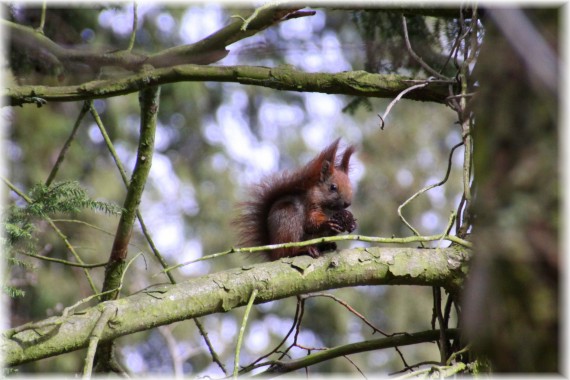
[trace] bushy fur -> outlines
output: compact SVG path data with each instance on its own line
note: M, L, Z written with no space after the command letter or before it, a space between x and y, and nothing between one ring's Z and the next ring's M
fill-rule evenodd
M331 215L349 206L352 198L352 190L348 175L350 158L354 151L354 146L348 147L341 158L337 159L336 154L340 139L337 139L306 165L298 169L267 177L250 189L249 200L239 204L240 215L233 221L240 234L239 247L247 247L306 240L315 237L336 235L343 227L331 221ZM287 256L293 256L306 253L316 257L320 253L316 247L291 248L268 251L268 256L272 260ZM331 190L332 186L337 187L336 191Z

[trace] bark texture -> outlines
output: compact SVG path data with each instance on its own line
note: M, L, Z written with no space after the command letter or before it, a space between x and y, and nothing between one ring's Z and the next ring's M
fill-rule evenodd
M454 293L459 290L466 272L470 250L455 246L441 249L385 248L351 249L325 255L317 259L302 256L230 270L204 276L174 285L158 285L150 287L128 297L102 303L96 306L68 316L53 317L31 325L19 327L5 332L0 340L5 358L5 364L11 366L60 354L87 347L90 335L104 309L110 307L116 310L101 335L101 343L121 336L182 320L230 310L246 304L253 289L258 289L256 303L263 303L295 295L344 287L368 285L408 285L441 286Z

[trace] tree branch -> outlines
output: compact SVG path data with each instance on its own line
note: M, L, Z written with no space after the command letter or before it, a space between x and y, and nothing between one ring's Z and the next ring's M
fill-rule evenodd
M136 217L136 213L142 198L142 194L151 168L157 119L160 91L160 87L151 87L140 92L140 106L141 110L140 133L136 164L129 184L120 219L105 273L103 291L117 288L118 282L122 275L133 227ZM104 297L104 301L115 298L116 294Z
M14 86L0 92L1 96L8 98L8 105L38 104L38 98L49 101L76 101L117 96L133 93L149 87L163 84L188 81L228 82L259 86L286 91L311 92L385 98L393 98L414 84L406 77L392 74L388 75L374 74L363 71L357 71L334 73L308 73L288 67L273 68L254 66L207 66L187 64L165 68L154 69L123 77L88 82L80 85L66 86ZM448 93L449 82L430 81L427 86L406 94L404 98L423 101L429 101L445 104Z
M64 144L52 169L49 174L47 179L45 183L45 186L49 187L58 172L60 166L63 161L65 156L75 137L75 135L84 117L88 110L88 106L86 102L82 108L76 120L70 135Z
M115 289L119 289L126 269L125 264L137 211L142 198L142 194L151 168L160 97L160 87L156 86L140 91L139 100L141 110L140 133L136 162L126 195L120 219L108 262L105 268L105 274L102 293ZM114 360L113 355L113 341L111 340L99 346L96 353L97 369L106 372L113 369ZM105 294L101 299L105 301L118 298L119 290Z
M113 144L99 115L94 106L92 101L89 101L89 109L98 127L110 153L115 163L120 174L126 189L129 190L129 181L126 172ZM148 243L151 250L163 268L167 268L168 264L156 246L151 236L143 219L142 214L137 207L136 215L143 234ZM165 272L171 283L175 283L174 277L170 273Z
M190 45L177 46L157 53L150 56L147 63L155 67L163 67L189 63L206 64L216 62L224 58L229 52L226 47L236 42L249 37L279 22L287 20L289 15L294 14L303 7L287 8L279 8L274 6L256 10L257 14L255 18L249 23L246 30L242 30L243 20L238 20L215 32L202 40Z
M166 284L152 286L128 297L104 303L118 308L113 327L103 331L101 342L109 341L119 337L158 326L205 315L222 312L246 305L253 290L258 289L256 303L263 303L296 295L336 288L366 285L408 285L441 286L452 292L457 291L462 284L471 250L456 246L440 249L386 248L352 249L325 255L317 259L302 256L235 269L199 277L176 285ZM35 324L44 328L15 328L4 333L0 339L6 365L13 366L87 347L90 335L100 314L98 306L64 317L53 317Z
M90 336L89 341L88 351L86 355L83 376L84 379L90 379L91 377L96 350L102 333L112 316L112 314L115 310L111 307L104 307L99 318L98 319Z
M13 43L21 49L27 49L45 60L47 56L55 64L63 65L77 62L87 65L96 70L104 66L117 66L132 71L139 71L143 65L151 65L156 68L184 64L209 64L218 61L226 56L229 52L226 47L231 44L251 36L275 24L288 19L291 14L297 15L296 12L303 7L284 8L267 7L259 11L246 30L241 30L243 22L239 20L226 26L194 44L178 46L161 51L151 55L140 54L131 52L131 46L134 41L129 43L127 50L111 51L100 51L71 48L60 46L41 33L29 27L5 20L0 20L0 26L6 28ZM311 14L304 12L305 16Z
M294 360L287 362L273 362L269 369L261 374L262 375L279 373L280 374L291 372L306 367L339 357L362 352L402 346L435 341L439 338L440 330L428 330L426 331L410 334L403 334L390 337L353 343L336 347L322 351ZM446 331L447 336L458 338L459 334L459 329L450 329Z

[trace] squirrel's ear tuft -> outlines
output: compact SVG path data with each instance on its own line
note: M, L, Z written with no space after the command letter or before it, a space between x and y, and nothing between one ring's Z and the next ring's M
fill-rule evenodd
M343 154L340 164L339 163L338 168L342 171L346 173L348 173L348 172L350 168L349 163L350 163L350 159L352 155L355 151L355 147L356 146L352 145L348 147L347 147Z
M337 138L336 140L327 147L320 153L318 157L322 160L324 161L325 160L334 163L335 161L336 154L340 140L340 138Z
M321 181L325 180L330 177L333 173L335 168L335 164L336 154L340 139L341 138L337 139L331 144L318 154L312 161L307 164L306 169L309 173L305 178L311 178L315 181Z
M324 162L323 160L321 167L320 180L323 181L327 180L328 178L332 176L334 168L334 166L331 161L325 160Z

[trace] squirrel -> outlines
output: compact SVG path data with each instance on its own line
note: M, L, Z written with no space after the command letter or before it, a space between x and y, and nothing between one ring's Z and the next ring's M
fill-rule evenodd
M334 236L342 232L352 232L356 227L356 220L351 212L345 209L352 203L352 187L348 176L350 159L355 150L354 146L347 147L342 156L336 157L340 138L327 147L305 166L293 171L287 171L264 179L250 190L250 200L239 204L240 214L234 220L240 235L239 246L246 247L302 241L320 237ZM283 248L264 252L271 262L281 258L307 254L315 258L325 251L337 249L335 242L326 242L311 246Z

